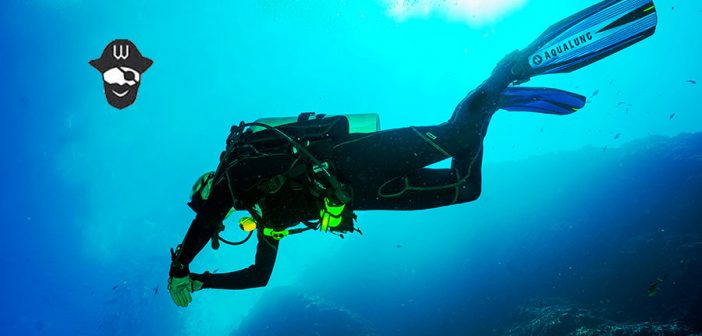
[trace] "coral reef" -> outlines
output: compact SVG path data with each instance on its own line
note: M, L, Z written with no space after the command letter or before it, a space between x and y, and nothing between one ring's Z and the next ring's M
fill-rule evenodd
M531 336L535 335L544 336L677 336L681 335L692 336L702 336L702 334L694 334L691 328L678 321L662 323L650 321L638 322L616 322L604 317L605 313L583 308L560 298L560 300L540 300L534 301L521 309L520 317L524 320L514 326L504 333L505 336Z

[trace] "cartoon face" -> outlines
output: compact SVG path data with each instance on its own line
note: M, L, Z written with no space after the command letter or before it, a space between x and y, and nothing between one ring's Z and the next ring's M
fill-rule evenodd
M109 104L118 109L122 109L134 103L136 99L141 80L143 74L153 62L149 59L142 56L136 48L134 44L127 40L115 40L108 45L103 52L101 58L90 62L96 69L102 73L104 86L104 91Z
M116 67L110 69L103 73L103 78L105 90L105 93L110 104L118 108L122 108L132 104L135 101L141 78L141 74L135 70L127 67Z

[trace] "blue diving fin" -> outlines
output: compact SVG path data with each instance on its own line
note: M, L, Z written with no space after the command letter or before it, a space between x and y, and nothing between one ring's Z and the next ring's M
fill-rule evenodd
M551 26L535 41L523 50L527 57L519 70L527 77L544 74L565 73L574 71L597 61L645 39L654 34L657 24L656 8L652 0L606 0L581 11Z
M498 103L500 108L509 111L521 111L542 113L560 115L565 115L573 113L584 107L586 100L584 96L574 93L557 89L547 88L513 87L509 87L503 91Z

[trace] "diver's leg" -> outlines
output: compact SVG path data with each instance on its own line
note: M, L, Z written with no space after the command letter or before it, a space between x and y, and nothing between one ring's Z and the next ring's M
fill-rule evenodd
M354 192L354 201L353 208L357 210L421 210L474 201L481 195L481 172L482 150L471 160L475 164L466 176L460 174L458 169L435 169L423 168L412 172L404 176L383 183L379 186L375 184L364 185ZM453 159L454 163L459 160Z
M383 181L404 175L410 172L454 156L464 149L465 144L454 140L460 137L460 131L450 123L441 125L424 127L407 127L366 134L352 134L338 143L333 148L336 166L340 179L357 184L366 184L372 181Z
M515 81L520 79L520 75L514 72L515 64L517 64L523 59L522 54L518 51L514 51L503 58L497 65L489 78L482 83L474 90L469 93L456 107L450 119L450 122L464 127L481 127L487 117L488 120L499 108L499 104L502 93L509 85Z
M519 52L514 52L501 61L493 72L492 76L464 98L456 107L449 121L438 126L409 127L366 134L351 134L334 146L337 166L351 166L353 171L368 173L367 179L378 175L383 178L400 176L448 158L467 157L473 158L479 151L491 117L498 109L499 94L514 80L514 76L510 71L515 60L519 59ZM356 176L346 176L351 179Z
M354 188L354 209L362 210L383 209L424 209L475 200L479 196L483 146L483 141L492 115L497 111L500 94L515 78L510 71L519 54L515 52L509 55L497 66L492 76L458 104L449 122L436 126L410 127L363 135L354 134L334 147L339 178ZM448 158L452 158L452 169L428 169L424 167Z
M471 104L460 104L457 114L462 116L461 123L451 122L435 126L403 128L363 135L354 134L334 147L335 163L340 181L348 184L354 188L353 207L358 210L406 210L431 208L475 200L480 194L480 172L482 160L482 144L492 113L471 113L468 117L463 109L467 109ZM448 158L453 158L451 169L429 169L425 167Z
M482 144L490 118L486 118L480 127L470 128L462 127L460 133L453 124L445 124L437 126L404 128L364 137L358 141L344 144L337 148L337 166L340 179L354 188L353 207L358 210L412 210L425 209L473 201L479 197L481 189ZM430 169L424 167L452 156L451 169ZM431 138L427 135L420 137L421 134L431 134Z

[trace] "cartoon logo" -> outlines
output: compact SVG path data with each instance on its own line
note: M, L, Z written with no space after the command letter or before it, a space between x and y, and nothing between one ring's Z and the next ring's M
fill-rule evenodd
M118 109L123 109L133 104L136 99L143 73L153 64L152 60L142 56L136 47L131 41L123 39L113 41L106 46L100 58L88 62L102 74L103 78L105 95L109 104Z

